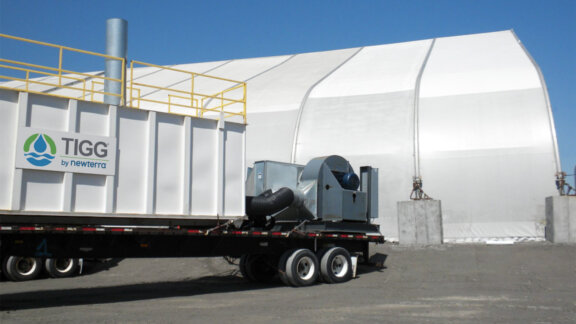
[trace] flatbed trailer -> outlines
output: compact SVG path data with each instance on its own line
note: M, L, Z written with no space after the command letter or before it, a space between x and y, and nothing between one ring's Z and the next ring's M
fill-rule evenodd
M295 286L306 286L314 283L319 276L327 282L343 282L349 280L352 274L351 256L360 255L368 261L370 243L384 243L384 237L379 233L377 225L361 223L339 223L315 221L277 223L272 229L253 228L236 228L232 219L221 224L201 225L196 221L194 226L175 220L165 220L163 225L157 219L150 223L141 220L139 225L135 225L133 220L126 219L126 225L119 225L123 219L114 218L114 224L106 224L105 219L85 218L81 225L82 218L75 217L76 222L71 223L68 216L58 217L29 216L34 222L22 223L22 215L0 215L0 254L40 259L95 258L199 257L223 256L241 258L240 269L244 276L253 281L269 282L278 277L287 284ZM329 251L337 253L327 257Z

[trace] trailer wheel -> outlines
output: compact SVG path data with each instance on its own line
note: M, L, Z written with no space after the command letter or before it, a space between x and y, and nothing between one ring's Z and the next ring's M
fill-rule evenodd
M335 247L328 250L322 255L320 263L320 271L322 280L327 283L342 283L350 280L352 276L352 264L350 254L346 249L339 247Z
M255 281L256 281L247 270L247 266L248 260L249 259L251 255L247 255L247 254L241 256L239 264L239 268L242 275L246 280L254 282Z
M41 267L42 261L40 258L26 257L10 256L5 258L2 266L2 270L7 279L14 281L23 281L35 279L41 272Z
M287 258L285 267L287 280L291 285L296 287L301 286L309 286L315 283L319 274L319 263L315 254L311 251L307 249L299 249L295 251Z
M53 278L62 278L74 276L78 272L79 266L79 260L72 258L48 258L45 262L45 268L49 275Z
M292 285L288 279L287 273L286 270L286 264L289 257L293 254L295 250L289 250L285 252L284 252L280 258L278 266L278 272L280 280L287 286Z
M242 255L240 262L240 270L243 276L250 281L257 282L265 283L269 283L273 282L276 276L277 271L273 264L274 262L273 258L266 255L258 254L254 254L252 255Z

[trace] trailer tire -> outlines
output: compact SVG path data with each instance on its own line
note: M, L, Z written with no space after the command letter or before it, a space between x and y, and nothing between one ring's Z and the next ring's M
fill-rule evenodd
M2 271L7 279L14 281L23 281L35 279L40 273L42 269L42 259L39 258L27 257L9 256L4 259L2 263Z
M239 268L242 275L245 279L252 282L256 281L247 270L247 266L248 260L249 259L251 255L248 255L246 254L241 256L239 264Z
M288 259L292 254L296 250L289 250L285 252L284 252L280 258L278 266L278 272L280 280L286 285L288 286L292 285L288 279L286 271L286 263Z
M326 251L322 256L320 262L320 272L322 280L327 283L342 283L350 280L352 276L352 265L350 253L346 249L339 247L335 247Z
M319 263L315 254L311 251L307 249L298 249L291 254L287 259L285 264L286 274L288 281L291 285L296 287L309 286L315 283L319 275Z
M45 268L49 275L53 278L60 278L71 277L77 274L79 269L79 259L69 258L48 258L45 262Z
M259 254L253 254L251 255L242 255L240 262L240 270L243 276L250 281L264 283L271 283L276 279L277 269L273 266L274 261L273 258L267 255Z

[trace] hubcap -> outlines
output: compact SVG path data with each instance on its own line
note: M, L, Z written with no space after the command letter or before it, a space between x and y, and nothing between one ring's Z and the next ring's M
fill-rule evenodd
M63 273L68 271L72 268L73 264L72 259L64 258L60 258L55 260L55 269L59 272Z
M338 255L332 260L331 267L332 273L337 277L344 277L348 273L349 265L347 260L344 256L340 255Z
M17 262L16 267L17 271L21 274L24 275L28 275L32 274L35 270L37 266L35 259L31 258L20 258Z
M304 258L300 259L297 265L297 273L300 278L304 280L308 280L312 278L314 274L315 270L315 266L313 260L309 257L302 257Z

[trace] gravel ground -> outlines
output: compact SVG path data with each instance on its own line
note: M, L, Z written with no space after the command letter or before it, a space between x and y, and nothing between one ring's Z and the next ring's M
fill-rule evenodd
M161 259L129 259L87 264L85 274L74 278L60 279L42 279L26 282L0 282L0 323L101 323L203 323L207 322L276 323L310 322L321 323L353 322L426 323L576 323L576 245L556 245L548 243L527 243L501 246L483 245L446 245L422 248L408 248L387 244L372 247L372 259L377 265L359 267L358 279L342 284L322 284L301 288L250 283L243 280L236 267L219 258Z

